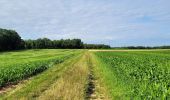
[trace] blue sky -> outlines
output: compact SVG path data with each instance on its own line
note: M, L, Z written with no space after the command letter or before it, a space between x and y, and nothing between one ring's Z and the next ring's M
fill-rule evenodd
M170 45L170 0L0 0L0 28L14 29L20 34L23 39L35 39L45 37L52 39L71 38L81 38L84 42L89 43L101 43L108 44L112 46L123 46L138 45L149 46L166 45Z

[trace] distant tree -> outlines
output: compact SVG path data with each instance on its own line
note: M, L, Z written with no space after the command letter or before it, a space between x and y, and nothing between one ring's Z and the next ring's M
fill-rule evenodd
M111 47L109 45L99 44L84 44L84 48L87 49L110 49Z
M21 38L16 31L12 30L2 29L0 27L0 51L10 50L14 50L23 48L24 46L24 42Z
M119 49L170 49L170 46L157 46L153 47L149 46L129 46L127 47L114 47L112 48Z
M28 39L30 40L25 40L25 49L34 49L35 47L35 42L36 41L32 40Z

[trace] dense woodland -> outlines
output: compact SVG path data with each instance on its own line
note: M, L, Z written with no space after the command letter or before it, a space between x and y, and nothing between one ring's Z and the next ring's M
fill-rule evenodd
M24 48L24 42L18 34L18 33L12 30L0 29L0 51L12 50Z
M83 47L83 42L79 39L68 39L62 40L64 39L58 40L51 40L47 38L43 38L41 39L42 38L35 40L25 40L25 48L28 49L61 49L59 48L66 49L82 49Z
M107 49L111 47L109 45L99 44L85 44L80 40L82 39L67 39L55 40L51 40L47 38L41 38L34 40L22 40L18 33L15 31L14 30L0 29L0 51L14 50L23 49L84 49L82 48L89 49Z

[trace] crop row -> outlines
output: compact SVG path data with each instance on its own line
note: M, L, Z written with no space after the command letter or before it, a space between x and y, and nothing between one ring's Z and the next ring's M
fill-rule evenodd
M148 53L144 53L126 52L97 52L96 54L105 64L109 66L109 67L117 78L118 84L122 85L121 87L127 88L126 89L126 93L123 95L126 97L142 100L147 99L147 100L154 99L170 99L170 56L161 54L151 53L153 54Z
M66 55L54 57L49 59L39 60L32 61L30 62L25 62L21 64L16 64L8 66L2 67L0 67L0 87L2 88L4 86L12 83L12 84L16 83L21 80L37 74L47 69L53 65L56 64L60 63L69 58L73 56L75 54L71 54L71 53Z

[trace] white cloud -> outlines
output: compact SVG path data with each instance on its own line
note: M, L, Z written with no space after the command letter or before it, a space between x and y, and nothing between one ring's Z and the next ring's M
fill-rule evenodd
M95 0L35 0L0 0L0 27L5 28L10 28L14 29L20 33L24 39L31 38L47 37L52 39L69 38L80 38L87 42L94 42L98 41L99 43L104 42L108 43L108 41L116 41L120 43L126 39L127 46L130 42L137 39L141 40L141 45L145 39L151 38L163 39L170 35L170 30L163 27L170 26L170 0L140 0L136 1L128 0L99 0L101 1ZM141 19L148 15L152 20L151 21L143 19ZM111 45L115 45L113 44L109 42Z

